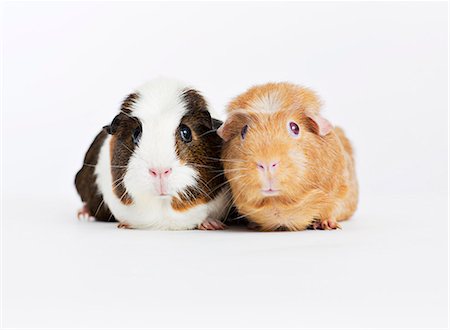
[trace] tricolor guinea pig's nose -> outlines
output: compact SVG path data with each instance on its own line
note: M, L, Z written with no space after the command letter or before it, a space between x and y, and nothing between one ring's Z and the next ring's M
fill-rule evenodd
M156 177L166 177L170 175L172 171L172 168L150 168L149 171L151 176Z

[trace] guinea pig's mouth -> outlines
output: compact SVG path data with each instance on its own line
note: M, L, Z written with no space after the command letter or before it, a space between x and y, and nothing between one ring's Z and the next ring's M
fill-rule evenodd
M264 189L261 191L264 196L275 196L279 195L279 194L281 190L279 189L275 189L269 188L271 189Z

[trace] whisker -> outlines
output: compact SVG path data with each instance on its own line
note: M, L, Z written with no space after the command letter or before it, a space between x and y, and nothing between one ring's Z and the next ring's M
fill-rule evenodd
M206 135L217 131L216 129L211 129L213 130L210 130L206 132L202 133L204 134L199 135L199 137L202 137Z
M114 165L110 165L111 167L116 168L126 168L127 166ZM84 166L92 167L96 167L97 165L96 163L95 165L93 164L83 163Z
M241 163L245 162L244 160L234 159L227 159L217 158L205 156L205 158L213 160L221 161L226 162L224 161L233 162L237 162Z

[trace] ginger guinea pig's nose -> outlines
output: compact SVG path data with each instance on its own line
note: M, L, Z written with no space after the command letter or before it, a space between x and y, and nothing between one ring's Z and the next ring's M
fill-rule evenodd
M278 161L262 162L257 162L257 168L261 171L267 173L267 172L272 173L274 173L277 167L279 166L280 162L280 161L276 160Z

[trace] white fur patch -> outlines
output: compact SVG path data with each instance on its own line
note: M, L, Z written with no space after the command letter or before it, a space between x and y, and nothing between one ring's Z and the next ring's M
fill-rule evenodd
M230 210L232 202L232 198L228 184L225 184L224 186L216 196L214 199L207 203L208 211L208 217L214 219L222 221L228 214Z
M257 112L273 113L279 110L281 106L281 102L278 93L275 91L271 91L264 95L254 99L251 104L250 106L250 110Z

